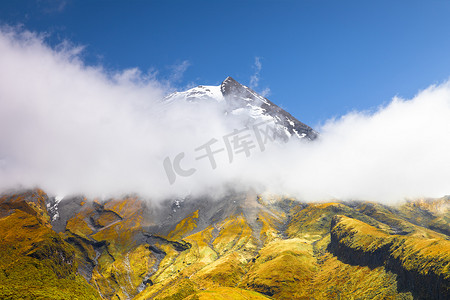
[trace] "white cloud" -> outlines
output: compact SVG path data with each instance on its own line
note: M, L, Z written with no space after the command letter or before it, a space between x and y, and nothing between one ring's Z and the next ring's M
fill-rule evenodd
M274 172L282 180L274 189L292 193L307 199L319 200L334 197L341 199L363 199L386 202L418 197L439 197L450 193L450 104L450 82L437 86L433 86L421 92L411 100L394 98L388 106L380 108L374 113L350 113L337 120L331 120L319 129L321 136L319 141L306 145L289 147L280 151L279 155L283 155L286 159ZM261 181L271 182L270 178Z
M185 60L179 64L173 65L171 68L172 72L169 79L170 79L171 82L176 82L181 80L188 68L191 64L189 61Z
M67 5L68 5L68 1L66 0L38 0L38 3L37 1L38 6L42 12L48 14L59 13L63 12Z
M0 144L0 188L38 186L53 194L83 193L89 196L108 196L134 192L148 198L157 199L174 195L209 193L215 194L231 185L269 191L297 196L304 200L324 200L336 197L343 199L365 199L386 202L400 200L405 197L442 196L450 192L450 83L429 87L410 100L398 99L372 113L354 112L336 120L330 120L322 127L320 139L312 143L291 142L287 144L271 144L263 154L256 151L249 157L238 157L230 164L226 155L218 157L217 169L212 170L206 161L196 161L193 150L213 138L219 139L224 135L244 126L237 120L223 116L221 107L211 103L163 103L159 100L167 93L167 86L155 80L154 76L143 73L136 68L109 74L101 68L84 65L78 55L80 51L68 46L52 49L45 45L43 38L31 33L3 28L0 33ZM174 158L180 152L186 152L185 169L199 162L196 173L188 177L178 178L175 184L169 185L163 166L164 157Z
M250 78L250 88L255 89L258 87L260 78L260 72L262 68L262 64L260 60L260 57L255 57L254 65L253 66L254 72L252 76Z
M254 72L250 78L250 80L249 87L254 90L258 89L260 78L260 73L262 69L261 57L255 57L254 64L253 66ZM267 87L262 90L257 92L260 94L264 97L266 97L270 95L270 88Z
M264 97L268 97L270 94L271 93L270 88L267 87L265 88L260 92L258 93Z
M107 73L100 67L92 67L84 65L73 48L63 47L54 50L45 45L43 38L29 32L3 28L0 34L0 128L0 158L2 162L0 170L0 186L6 188L22 185L26 187L39 186L53 193L84 193L90 196L137 192L145 196L155 196L161 194L157 187L167 182L161 166L162 157L169 154L167 150L184 141L191 131L193 120L186 120L185 114L193 114L192 107L182 108L182 104L167 111L160 101L167 92L163 85L136 69L130 69L114 73ZM213 112L206 112L209 108L195 109L200 112L204 110L206 115L213 116ZM178 122L185 123L181 128Z

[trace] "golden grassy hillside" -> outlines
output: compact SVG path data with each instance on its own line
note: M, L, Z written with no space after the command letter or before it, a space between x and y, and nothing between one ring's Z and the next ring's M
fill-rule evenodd
M88 284L84 278L77 274L77 262L75 258L73 247L67 243L56 233L50 227L48 215L44 214L45 208L42 191L34 191L36 192L0 198L0 204L2 215L0 222L0 299L100 299L94 288Z
M25 300L50 295L57 299L69 297L76 299L360 299L449 299L450 240L445 233L448 211L446 207L447 198L433 202L410 202L398 207L391 207L365 202L344 203L338 202L305 204L295 200L272 195L232 195L221 200L193 199L180 205L169 202L154 206L135 197L102 201L81 201L70 203L73 214L68 216L61 233L54 231L45 207L46 194L37 190L33 197L23 194L2 198L0 215L1 251L0 295L14 299L13 295L21 295ZM26 281L28 268L34 279ZM35 199L29 205L25 198ZM434 224L441 224L437 230Z

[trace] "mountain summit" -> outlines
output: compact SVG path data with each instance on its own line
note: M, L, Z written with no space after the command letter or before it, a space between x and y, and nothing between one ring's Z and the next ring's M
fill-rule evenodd
M262 120L267 121L272 121L275 125L278 131L286 140L293 136L302 139L313 140L317 138L318 134L310 127L298 120L289 113L272 102L246 86L242 85L231 77L227 77L219 86L205 86L201 85L183 92L175 92L164 99L169 102L183 100L190 102L205 101L212 100L224 104L225 110L225 114L237 115L246 117L247 126Z

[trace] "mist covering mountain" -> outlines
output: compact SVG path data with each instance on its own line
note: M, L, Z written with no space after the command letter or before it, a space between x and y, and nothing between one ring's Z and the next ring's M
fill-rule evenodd
M42 35L14 28L1 27L0 32L0 133L0 190L41 188L53 196L82 194L90 198L115 198L134 193L157 202L169 198L210 195L222 198L232 186L236 191L244 192L250 189L288 195L304 201L327 201L336 198L348 201L362 199L388 204L423 197L439 198L449 193L450 153L450 85L446 82L426 88L410 99L396 98L368 111L352 111L319 124L302 125L302 103L309 101L293 94L292 99L299 102L295 117L250 89L229 79L215 86L204 86L166 96L174 90L173 86L135 68L121 71L112 71L105 67L88 65L83 61L82 48L65 44L60 47L50 47ZM275 93L271 99L282 107L280 100ZM213 163L207 152L208 146L213 154ZM172 168L179 165L182 172Z
M83 194L54 196L40 189L6 191L0 199L0 299L296 299L448 299L450 295L450 198L446 196L437 198L418 198L396 205L388 205L356 199L352 201L310 202L281 193L272 193L265 188L260 190L245 185L237 189L233 186L225 186L219 190L208 190L201 195L186 193L179 197L170 197L157 201L135 193L120 197L89 197ZM219 86L203 86L172 94L162 101L165 110L181 102L194 107L218 103L219 113L244 125L240 130L249 130L261 122L269 122L272 127L269 131L252 130L273 137L273 144L282 147L291 139L307 147L321 142L319 134L267 99L229 77ZM245 176L258 171L246 170ZM247 165L231 164L239 169ZM170 164L174 156L168 155ZM172 173L181 177L177 170ZM242 147L242 138L237 144Z

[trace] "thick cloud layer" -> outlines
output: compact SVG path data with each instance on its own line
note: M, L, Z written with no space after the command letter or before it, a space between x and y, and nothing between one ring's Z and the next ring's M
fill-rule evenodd
M219 140L225 135L244 126L237 120L224 115L219 104L209 102L187 103L180 101L167 103L160 100L170 90L168 86L134 69L114 73L108 72L99 67L85 66L79 56L80 48L62 45L55 50L45 45L42 38L32 33L3 28L0 33L0 188L40 187L53 194L85 194L92 197L105 197L133 193L152 199L203 193L217 194L231 186L239 187L292 195L305 200L325 200L335 197L343 199L365 199L385 202L424 196L436 197L450 194L450 83L431 87L410 100L394 99L389 105L371 113L351 113L336 120L330 120L321 128L316 128L322 133L320 139L312 143L291 142L287 144L270 144L264 152L254 151L250 157L238 156L231 164L225 155L217 156L217 166L214 170L205 160L196 160L194 150L214 138ZM181 166L185 170L195 165L196 171L191 176L179 177L170 185L163 163L167 157L171 163L179 153L185 153Z
M296 148L290 147L288 157L300 157L286 164L283 169L275 173L283 174L280 185L283 189L310 199L325 199L331 197L343 199L361 199L385 202L399 201L405 198L430 197L438 197L450 194L450 84L446 83L439 86L433 86L421 92L410 100L394 98L390 104L371 113L350 113L337 120L330 120L320 130L321 136L319 141Z

